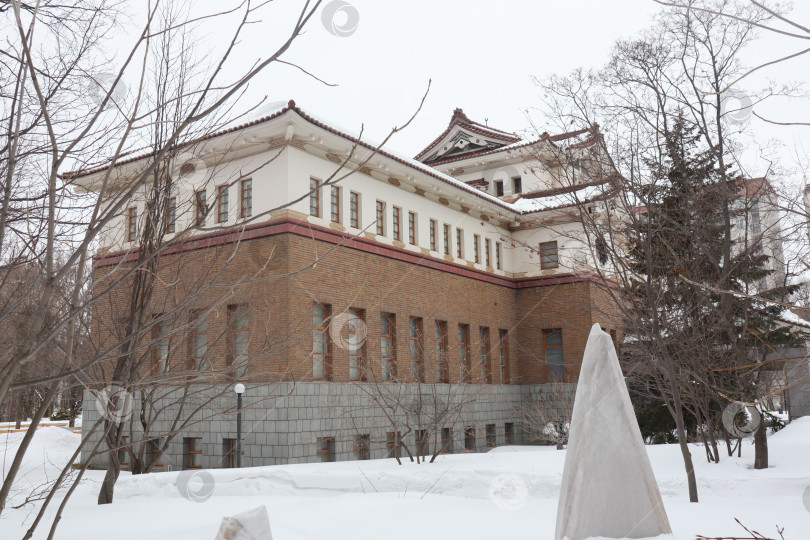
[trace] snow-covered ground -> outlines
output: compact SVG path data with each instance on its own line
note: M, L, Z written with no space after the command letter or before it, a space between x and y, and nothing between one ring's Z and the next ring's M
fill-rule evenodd
M274 540L327 539L331 540L463 538L469 540L498 538L552 540L565 451L533 447L502 447L485 454L443 456L434 464L396 464L394 459L223 470L172 472L133 476L123 473L116 489L115 504L100 507L95 502L102 471L90 471L69 503L56 535L56 539L97 540L143 540L151 538L178 540L214 539L222 516L236 514L263 504L268 508ZM700 504L689 504L678 445L647 446L674 533L668 540L693 540L697 534L709 536L744 536L734 517L768 537L778 538L775 526L785 527L784 540L807 540L810 533L810 418L801 418L769 438L771 468L759 471L752 469L753 447L746 443L742 458L722 458L720 464L707 464L702 447L692 446L699 483ZM32 488L55 476L58 467L67 461L80 437L61 426L38 429L10 506L18 505ZM33 517L34 504L15 510L8 508L0 519L0 540L20 539ZM23 433L0 434L0 456L5 472ZM35 538L46 538L47 526L42 526ZM621 496L619 485L611 496Z

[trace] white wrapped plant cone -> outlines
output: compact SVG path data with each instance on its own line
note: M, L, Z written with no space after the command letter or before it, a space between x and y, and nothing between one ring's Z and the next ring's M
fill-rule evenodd
M669 522L642 438L611 337L596 324L591 329L585 351L576 392L558 507L555 540L581 540L593 536L612 538L642 538L671 533Z
M223 517L220 528L214 540L272 540L269 518L265 506L260 506L251 510L232 516Z

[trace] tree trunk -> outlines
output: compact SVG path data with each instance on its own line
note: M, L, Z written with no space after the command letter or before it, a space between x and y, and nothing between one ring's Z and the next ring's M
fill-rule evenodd
M121 468L118 458L118 454L116 451L108 452L108 464L105 476L99 492L98 500L98 504L111 504L113 501L114 489L116 481L120 474Z
M767 430L766 423L763 418L756 431L754 437L755 454L754 467L756 469L764 469L768 468L768 457L767 434Z

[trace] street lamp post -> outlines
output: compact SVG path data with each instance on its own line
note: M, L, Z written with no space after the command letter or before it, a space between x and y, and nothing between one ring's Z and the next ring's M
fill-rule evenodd
M237 468L241 468L241 418L242 396L245 390L245 386L241 383L237 383L234 388L237 395L237 430L236 453L236 464Z

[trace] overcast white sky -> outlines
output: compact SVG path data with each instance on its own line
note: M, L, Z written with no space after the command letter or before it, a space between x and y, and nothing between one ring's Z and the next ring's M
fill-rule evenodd
M337 26L345 26L354 13L358 17L356 29L345 37L331 34L318 16L285 57L338 86L326 87L290 67L276 66L251 85L250 96L256 101L266 94L270 102L294 98L299 106L356 133L364 122L367 135L376 140L384 136L392 126L401 124L414 110L430 78L433 84L426 105L415 122L388 144L391 150L413 156L445 128L455 107L461 107L472 118L502 129L519 132L529 127L524 110L542 106L541 96L530 77L566 73L579 66L597 68L605 63L615 39L632 36L649 24L654 13L662 8L651 0L501 0L497 2L482 0L416 0L395 2L380 0L345 0L349 7L334 16ZM302 2L294 0L278 0L266 10L262 23L253 25L240 44L241 69L275 49ZM773 127L753 118L752 123L762 141L777 137L787 146L782 159L792 162L794 149L810 155L810 128ZM770 60L806 47L806 43L765 34L747 53L750 63ZM748 84L763 83L766 77L782 81L808 78L809 55L768 70ZM779 120L810 120L809 102L782 101L757 110ZM202 26L199 31L211 48L223 41L226 25L219 22L215 28ZM810 25L810 2L802 0L791 14L798 21ZM200 7L222 5L207 0Z

